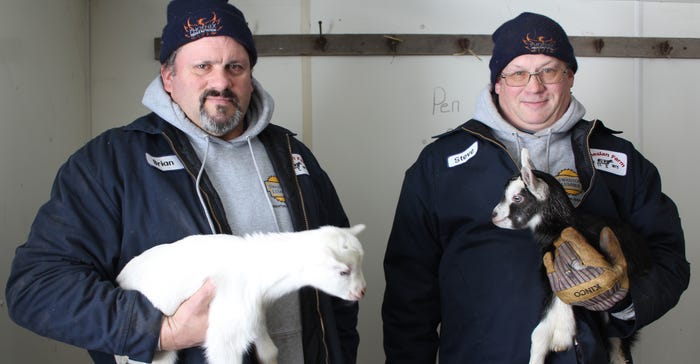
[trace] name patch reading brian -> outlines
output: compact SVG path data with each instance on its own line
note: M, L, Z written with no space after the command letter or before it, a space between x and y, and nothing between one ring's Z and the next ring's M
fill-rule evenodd
M184 167L179 159L174 155L158 157L151 156L150 154L146 153L146 159L149 165L158 169L162 171L168 171L179 170L184 169Z

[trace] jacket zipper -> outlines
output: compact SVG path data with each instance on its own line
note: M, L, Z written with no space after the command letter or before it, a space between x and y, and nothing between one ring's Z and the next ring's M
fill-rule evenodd
M294 173L294 177L298 193L299 193L302 212L303 217L304 221L304 227L307 231L310 228L306 211L305 203L304 202L303 193L296 173ZM291 142L289 134L286 134L287 146L288 151L293 170L294 170L293 152L292 151Z
M510 158L513 162L516 167L516 171L517 170L518 162L512 158L505 147L504 147L502 143L497 140L480 133L469 129L463 126L462 129L463 130L471 134L479 137L484 140L488 141L494 144L503 150Z
M575 207L577 207L581 205L593 186L597 171L594 166L593 159L590 152L590 139L594 129L598 122L598 119L593 119L591 128L587 131L586 140L586 151L588 158L589 166L592 170L591 177L589 182L588 189L582 193L581 199Z
M197 188L196 180L197 178L195 173L191 170L189 165L179 152L177 148L175 148L174 144L171 138L164 132L162 132L163 137L164 137L171 147L173 151L177 156L180 161L183 161L183 165L188 174L195 180L195 187ZM220 223L216 216L213 212L213 208L211 204L210 199L206 191L200 187L199 187L202 194L206 200L209 211L211 212L210 215L218 230L218 232L222 232L223 230ZM205 219L207 218L205 213ZM215 231L211 233L216 233Z
M596 170L593 164L593 160L590 154L590 138L596 125L598 121L597 119L592 121L593 125L588 129L586 137L586 151L588 155L588 159L589 165L592 170L589 186L587 190L582 192L582 196L580 202L574 207L578 207L583 201L592 188L594 179L596 174ZM510 155L505 147L498 141L494 139L484 135L480 133L469 129L463 126L461 129L471 134L479 137L484 140L489 141L493 143L498 146L505 151L507 155L511 156ZM511 159L517 167L518 163L511 157Z
M329 364L329 357L330 357L326 340L326 333L325 326L322 314L320 308L320 294L318 289L314 289L316 301L316 310L318 317L322 334L322 342L325 355L324 362L327 364ZM303 196L303 193L296 173L294 173L294 177L298 193L299 193L302 212L303 217L304 221L304 227L307 231L309 228L309 223ZM289 134L286 134L287 144L289 154L290 158L290 161L293 165L292 155L293 156L290 138Z

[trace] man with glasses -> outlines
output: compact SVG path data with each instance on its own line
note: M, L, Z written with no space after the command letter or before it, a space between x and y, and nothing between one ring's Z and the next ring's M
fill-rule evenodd
M643 277L630 277L629 290L614 284L604 303L583 299L573 302L577 329L572 349L549 354L547 364L610 363L606 347L607 337L627 337L672 309L689 282L689 265L685 257L684 238L676 205L662 192L659 171L630 144L597 120L584 120L585 108L571 93L578 65L566 33L557 22L540 14L524 13L500 26L493 35L494 47L490 62L491 82L478 99L474 119L444 134L427 146L406 173L384 261L386 288L383 305L384 347L388 363L434 363L438 354L441 363L525 363L529 361L530 335L540 319L550 285L543 273L542 256L529 231L500 229L491 222L491 211L501 198L506 181L519 170L521 149L528 148L536 168L554 175L564 187L576 208L596 215L623 220L637 230L652 254L652 269ZM555 272L548 277L556 281L564 272ZM595 319L601 315L608 316L607 324Z

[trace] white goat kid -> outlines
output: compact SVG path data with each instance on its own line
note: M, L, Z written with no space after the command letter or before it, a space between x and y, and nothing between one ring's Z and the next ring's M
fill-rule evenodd
M355 236L364 229L364 224L348 228L341 228L329 226L302 232L257 234L240 237L229 235L193 235L172 243L155 246L130 261L116 278L121 288L140 291L165 315L173 315L180 304L197 290L210 277L216 287L216 294L210 304L208 329L204 346L209 364L239 364L251 343L255 343L259 358L266 364L277 364L277 350L268 333L265 318L265 310L269 304L284 295L306 286L313 286L331 295L347 300L359 300L364 296L366 285L361 268L363 253L362 245ZM171 364L176 361L176 352L156 352L153 363Z

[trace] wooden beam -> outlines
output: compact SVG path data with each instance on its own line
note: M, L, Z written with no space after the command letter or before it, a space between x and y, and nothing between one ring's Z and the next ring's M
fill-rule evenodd
M260 57L277 56L406 56L429 55L490 55L493 47L490 35L425 34L333 34L323 35L301 34L279 35L254 35L257 50ZM674 59L700 59L700 38L599 37L569 36L577 57L663 58ZM159 58L160 38L154 38L155 59Z

